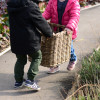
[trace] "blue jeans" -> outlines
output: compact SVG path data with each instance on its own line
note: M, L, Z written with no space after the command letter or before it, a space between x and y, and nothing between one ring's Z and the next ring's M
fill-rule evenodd
M74 48L73 47L73 41L72 39L71 46L71 54L70 61L76 61L77 59Z

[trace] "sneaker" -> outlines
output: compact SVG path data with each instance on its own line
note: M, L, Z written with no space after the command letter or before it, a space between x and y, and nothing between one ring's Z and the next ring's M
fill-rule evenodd
M77 62L78 61L70 61L68 65L67 70L71 71L72 70L74 69Z
M25 85L26 87L34 90L39 91L41 89L37 84L36 82L30 80L26 80Z
M50 74L54 74L53 73L59 72L60 68L59 64L58 66L50 68L50 70L46 73Z
M14 88L16 88L14 89L20 88L24 86L26 80L24 78L23 82L15 82Z

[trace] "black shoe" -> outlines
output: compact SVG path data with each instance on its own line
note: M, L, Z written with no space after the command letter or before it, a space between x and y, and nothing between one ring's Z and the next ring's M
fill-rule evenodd
M25 83L25 79L24 78L23 82L15 82L14 88L16 89L19 88L23 87Z

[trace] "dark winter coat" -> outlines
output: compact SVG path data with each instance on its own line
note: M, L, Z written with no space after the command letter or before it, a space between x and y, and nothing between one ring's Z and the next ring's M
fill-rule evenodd
M37 4L31 0L8 0L8 4L7 2L8 8L7 6L9 16L10 30L11 49L13 53L18 54L29 54L39 50L40 49L41 35L39 32L43 33L46 37L51 37L52 35L52 31L50 27L46 21L42 16L42 15L39 10L39 8Z

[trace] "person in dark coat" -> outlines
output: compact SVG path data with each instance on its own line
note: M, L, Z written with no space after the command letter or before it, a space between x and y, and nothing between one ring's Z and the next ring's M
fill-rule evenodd
M23 76L24 74L24 67L27 62L27 55L28 55L33 58L28 71L27 74L28 79L25 82L25 86L29 87L35 90L40 90L40 87L35 83L34 79L37 74L39 70L38 67L39 66L41 62L42 56L40 48L41 36L40 32L44 34L43 35L47 37L51 37L53 33L50 27L47 22L42 16L42 14L41 14L38 6L35 2L34 0L8 0L7 3L7 8L9 17L10 31L10 37L11 47L11 51L16 54L17 59L14 70L15 84L15 88L18 88L23 86L24 80Z

